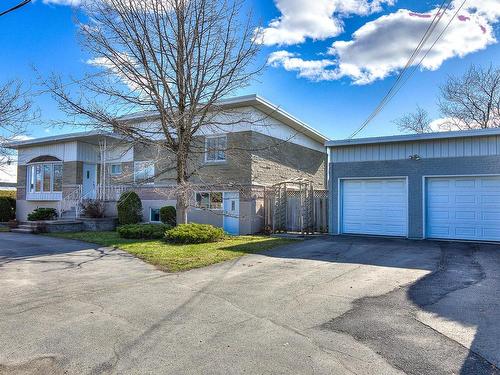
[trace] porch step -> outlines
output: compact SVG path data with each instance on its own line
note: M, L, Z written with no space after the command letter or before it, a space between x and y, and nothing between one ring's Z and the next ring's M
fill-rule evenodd
M19 228L15 228L11 229L11 232L18 233L25 233L29 234L33 233L33 228L23 228L17 227Z
M11 229L11 232L18 233L33 233L36 226L34 223L24 222L23 222L19 224L17 228L15 228Z
M22 222L24 223L20 223L17 228L22 229L32 229L36 227L36 224L34 223L30 223Z
M65 211L59 216L59 219L75 219L76 217L76 209L73 207L72 209Z

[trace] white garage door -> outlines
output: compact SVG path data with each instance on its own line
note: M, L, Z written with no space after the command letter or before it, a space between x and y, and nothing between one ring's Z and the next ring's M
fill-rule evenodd
M353 180L342 180L341 187L341 227L342 233L351 234L366 234L400 236L407 236L407 188L405 179L355 179Z
M494 177L477 177L443 178L427 178L426 218L426 230L428 238L463 239L468 240L500 240L500 176Z

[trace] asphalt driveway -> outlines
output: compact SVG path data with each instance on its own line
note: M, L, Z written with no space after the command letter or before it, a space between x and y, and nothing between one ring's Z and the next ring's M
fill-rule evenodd
M221 264L178 274L166 274L118 250L101 249L85 243L39 236L0 233L0 373L75 374L244 374L500 374L500 246L348 237L311 240L276 249L263 255L252 255Z

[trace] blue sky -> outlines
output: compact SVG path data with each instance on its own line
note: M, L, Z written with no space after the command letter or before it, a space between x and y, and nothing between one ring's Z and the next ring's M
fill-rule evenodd
M310 0L261 0L252 2L248 0L261 24L264 42L260 58L261 63L272 57L274 62L253 85L240 93L257 93L283 108L331 138L346 138L362 123L393 83L401 61L406 61L419 35L439 1L369 0L318 0L313 7ZM428 110L435 119L439 117L436 104L439 85L443 83L448 75L460 75L471 64L486 65L499 62L500 48L497 44L500 0L468 0L467 6L459 13L463 21L455 20L424 64L424 68L418 71L383 111L359 136L369 136L395 134L397 130L391 121L419 105ZM77 41L71 6L54 4L71 0L48 0L51 4L36 0L31 4L0 19L0 82L17 77L28 83L37 79L33 67L43 76L54 72L67 76L79 77L88 68L86 58ZM63 116L48 95L36 98L44 120L57 119ZM53 135L71 130L48 128L42 123L31 126L31 136ZM16 0L2 0L2 6L14 5ZM452 6L456 9L462 1L457 0Z

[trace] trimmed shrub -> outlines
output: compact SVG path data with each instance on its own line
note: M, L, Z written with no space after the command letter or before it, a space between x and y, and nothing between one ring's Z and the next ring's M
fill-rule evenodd
M0 196L0 222L6 222L10 220L15 218L15 214L16 200L13 198L6 196Z
M117 203L118 219L120 225L133 224L139 223L142 219L142 204L141 200L137 194L133 191L127 191L122 193Z
M50 220L53 220L57 218L57 212L55 208L37 208L27 216L28 221Z
M214 242L221 241L224 237L224 232L222 228L218 228L211 225L190 223L191 224L181 224L176 227L166 231L165 236L167 241L175 243L190 244Z
M124 225L118 228L117 231L120 237L130 239L161 239L165 236L165 231L171 229L171 226L164 224L127 224L129 225Z
M160 209L160 219L162 223L167 224L173 227L176 225L176 211L175 207L171 206L165 206Z
M16 197L16 190L0 190L0 197L9 197L13 199L17 198Z
M83 213L86 217L93 218L104 218L105 214L105 206L103 202L99 200L93 199L86 199L81 202L81 206Z

